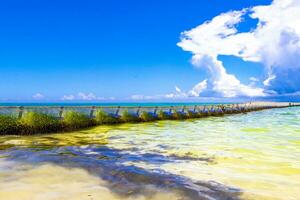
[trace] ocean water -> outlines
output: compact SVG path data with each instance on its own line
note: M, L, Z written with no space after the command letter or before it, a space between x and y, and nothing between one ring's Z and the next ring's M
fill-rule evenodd
M248 113L182 121L162 121L138 124L125 124L114 126L101 126L90 129L69 133L53 134L30 136L0 136L0 199L11 200L31 200L92 199L96 200L119 199L181 199L226 199L299 200L300 193L300 107L274 109Z

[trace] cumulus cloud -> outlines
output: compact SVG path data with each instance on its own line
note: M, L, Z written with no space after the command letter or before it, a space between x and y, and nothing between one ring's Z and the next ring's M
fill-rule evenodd
M300 0L274 0L271 5L248 8L238 11L232 11L218 15L211 20L204 23L192 29L182 33L181 41L177 44L184 50L193 53L191 62L195 67L204 68L208 71L209 77L207 80L206 89L210 90L214 94L226 97L247 96L265 96L270 93L288 93L295 92L300 90L300 82L299 75L300 63L298 60L300 56ZM235 56L247 61L262 63L266 69L264 88L255 87L253 84L247 85L240 82L236 76L227 72L222 62L218 57L221 55ZM245 15L258 20L257 26L249 32L238 32L237 27L244 19ZM206 91L203 89L200 93Z
M258 78L254 77L249 77L249 80L253 82L258 82L260 80Z
M139 94L133 95L128 99L133 100L139 101L148 100L152 100L169 99L180 99L185 98L187 97L185 93L183 92L179 92L180 89L177 87L175 87L175 92L173 93L164 94L152 95L141 95Z
M175 86L175 89L176 93L174 94L174 98L175 96L180 97L187 97L187 94L181 90L178 86Z
M199 97L202 92L207 88L207 80L204 80L194 86L188 93L189 96L195 97Z
M166 94L162 96L163 98L172 99L181 99L193 97L199 97L201 92L207 88L207 80L205 80L197 84L190 90L186 92L181 89L177 86L175 86L175 93L172 93Z
M206 81L203 81L195 86L193 89L187 92L184 91L177 86L174 87L175 91L172 93L165 94L151 95L133 95L129 98L132 100L150 100L169 99L184 99L190 97L198 97L200 92L206 87Z
M276 76L274 75L269 75L268 78L263 81L263 84L268 87L269 86L271 86L270 82L276 78Z
M87 93L79 92L78 95L79 99L82 100L96 100L97 98L97 96L95 94L91 93Z
M74 94L69 95L65 95L60 99L64 101L81 100L87 101L96 100L112 100L116 99L113 97L107 98L107 99L103 97L99 97L97 96L93 93L88 93L80 92L76 95L72 95Z
M74 100L75 98L75 96L73 95L65 95L60 99L64 101L64 100L71 101L69 100Z
M44 99L45 96L44 95L40 93L37 93L33 95L32 98L36 100L39 100Z
M130 98L130 99L135 100L144 100L155 99L156 96L149 96L141 95L135 94L137 95L132 95Z

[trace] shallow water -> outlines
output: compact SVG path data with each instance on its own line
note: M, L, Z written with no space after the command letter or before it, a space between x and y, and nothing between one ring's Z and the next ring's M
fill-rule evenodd
M92 129L69 133L23 137L11 136L0 136L0 199L30 200L35 199L130 199L282 199L296 200L300 198L300 108L289 108L268 110L222 117L213 117L202 119L182 121L164 121L140 124L126 124L114 126L100 126Z

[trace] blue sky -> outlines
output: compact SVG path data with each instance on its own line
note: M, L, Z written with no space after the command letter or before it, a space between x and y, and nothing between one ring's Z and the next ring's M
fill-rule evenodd
M206 70L195 68L190 62L192 55L178 46L181 32L189 30L222 13L233 10L237 10L258 5L269 5L272 1L266 0L245 1L227 0L213 0L209 1L189 0L181 1L177 0L154 0L150 1L132 0L123 1L119 0L57 1L21 1L14 0L2 2L0 10L0 100L5 101L24 100L48 100L52 101L61 100L63 96L72 96L76 99L79 93L102 98L129 99L132 95L149 96L168 94L175 91L175 85L183 91L187 91L207 76ZM222 61L228 73L233 73L243 84L250 84L249 77L264 78L265 69L261 63L251 62L245 62L240 58L228 55L217 56ZM248 31L257 25L257 20L250 19L239 23L239 32Z

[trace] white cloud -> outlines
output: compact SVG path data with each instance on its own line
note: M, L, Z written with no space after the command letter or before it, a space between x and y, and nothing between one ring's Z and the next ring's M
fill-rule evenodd
M61 99L61 100L65 100L69 101L70 100L74 100L75 98L75 96L73 95L64 95Z
M176 92L181 93L181 89L177 86L175 86L175 88Z
M155 96L151 96L139 95L132 95L130 98L130 99L135 100L145 100L155 98Z
M249 80L255 82L259 82L259 79L255 77L249 77Z
M274 90L279 93L286 92L294 92L300 89L300 80L296 74L300 68L300 63L298 60L300 56L300 0L274 0L272 4L267 6L257 6L250 9L244 9L240 11L233 11L221 14L193 29L183 32L181 40L178 44L183 50L193 52L192 63L197 67L202 67L206 69L210 76L207 81L207 89L225 97L248 96L264 96L268 94L267 90ZM232 74L228 74L223 64L218 58L219 55L226 55L235 56L241 58L245 61L260 62L266 67L267 71L265 84L265 88L259 88L252 85L247 85L243 84ZM247 32L239 33L236 27L243 19L244 15L249 15L250 17L259 21L257 27L251 31ZM292 91L285 91L286 88Z
M187 94L181 90L178 86L175 86L176 93L173 95L176 97L187 97Z
M33 99L38 100L44 99L45 96L44 95L40 93L36 93L36 94L32 96Z
M169 94L163 95L164 98L173 99L182 99L192 97L199 97L201 92L206 89L207 85L207 80L205 80L195 85L190 91L186 92L182 91L178 86L175 86L175 93L171 93Z
M87 93L79 92L78 94L78 98L81 100L96 100L97 98L97 96L95 94L91 93Z
M165 93L164 98L170 99L175 98L175 94L173 93L169 93L171 94L166 94Z
M195 97L199 97L202 91L203 92L207 87L207 80L204 80L194 86L188 93L189 96Z
M184 98L186 94L182 93L174 92L176 93L171 93L162 95L158 94L159 95L133 95L128 99L140 101L141 100L151 100L168 99L173 99ZM178 87L177 89L179 89Z
M266 86L270 86L270 82L276 78L276 76L274 75L270 75L267 79L263 81L263 84Z
M93 93L88 93L80 92L76 95L72 95L74 94L69 95L65 95L60 99L62 100L66 100L70 101L75 100L82 100L86 101L97 100L106 100L106 98L102 97L99 97L97 96ZM115 98L114 97L110 97L109 99L108 97L108 100L115 100Z
M145 96L147 95L133 95L129 98L132 100L151 100L168 99L183 99L189 97L188 93L185 92L180 89L179 87L175 86L175 92L173 93L165 94L151 95ZM197 92L198 87L197 89L196 87L195 92Z

